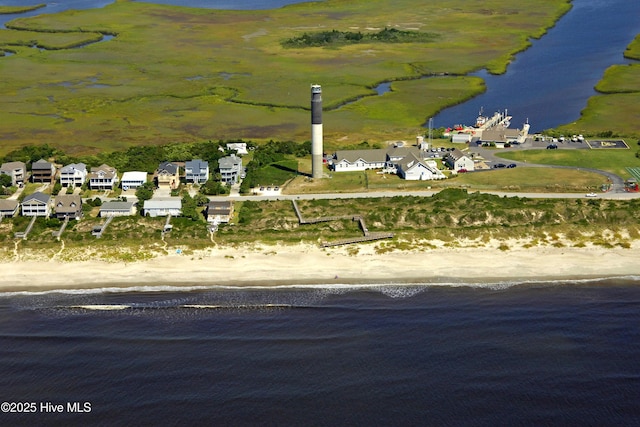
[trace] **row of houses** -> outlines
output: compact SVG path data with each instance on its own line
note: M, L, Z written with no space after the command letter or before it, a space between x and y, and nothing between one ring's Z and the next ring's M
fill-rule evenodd
M58 170L54 164L43 159L31 163L31 182L52 183L59 177L60 183L63 187L79 187L87 183L90 190L112 190L120 184L124 190L135 189L147 182L148 173L139 171L128 171L123 173L122 177L118 179L118 172L115 168L105 164L88 169L84 163L77 163L66 165ZM187 183L203 184L209 179L210 175L209 163L201 159L196 159L186 162L164 162L159 165L153 176L159 188L175 189L179 186L181 177L181 168L184 168L184 178ZM233 184L238 182L243 170L241 158L232 153L232 155L219 159L218 163L223 182ZM25 162L8 162L0 165L0 173L11 176L13 186L21 186L27 178L27 170Z
M25 197L22 203L11 199L0 199L0 217L14 217L20 212L21 216L66 219L64 218L79 220L83 214L82 207L83 203L80 195L73 195L61 194L54 197L41 192L36 192ZM150 217L181 216L182 203L181 199L172 198L161 200L157 199L145 200L143 207L143 214ZM228 223L233 215L233 203L229 201L208 202L205 211L207 221L213 223ZM109 201L100 206L99 217L122 216L134 216L137 210L134 202L122 201Z
M336 151L330 163L330 167L336 172L355 171L360 171L372 169L380 169L389 173L394 173L406 180L436 180L447 178L439 169L436 161L428 156L432 153L422 147L398 145L385 149L349 150ZM474 171L474 161L458 148L448 152L442 159L444 164L451 169L456 171L463 170Z

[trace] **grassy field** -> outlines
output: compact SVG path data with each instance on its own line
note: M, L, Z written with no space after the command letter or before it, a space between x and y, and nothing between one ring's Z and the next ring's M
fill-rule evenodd
M594 173L567 169L529 168L520 168L496 170L463 174L442 181L406 181L395 175L379 174L375 171L347 172L330 173L330 179L314 180L301 176L296 177L285 188L285 194L306 194L340 192L393 191L404 190L438 190L448 188L467 188L475 190L511 191L526 192L585 192L599 189L602 184L606 184L606 180L602 175Z
M619 149L596 149L588 150L525 150L504 152L497 154L501 157L506 159L532 163L555 165L564 165L598 169L608 171L618 175L624 179L629 178L626 168L631 167L640 167L640 159L634 156L635 150Z
M488 0L480 3L461 0L435 0L426 4L417 0L384 1L380 0L329 0L319 3L304 3L267 11L223 11L158 5L120 0L102 8L12 20L10 29L0 30L0 49L16 52L0 60L0 88L6 99L0 107L0 155L24 144L50 142L71 154L120 149L133 145L229 138L309 140L309 84L323 84L325 137L339 144L407 138L424 131L420 126L443 107L458 103L484 90L478 79L452 77L485 67L496 73L503 72L514 54L530 45L528 39L539 37L571 6L569 0L545 0L532 3L509 0ZM350 31L375 32L387 28L436 34L435 41L404 43L365 43L337 47L283 48L281 41L313 31ZM60 47L95 38L97 34L117 34L113 39L75 49L39 50L30 45ZM393 81L392 92L375 98L373 88L383 81Z

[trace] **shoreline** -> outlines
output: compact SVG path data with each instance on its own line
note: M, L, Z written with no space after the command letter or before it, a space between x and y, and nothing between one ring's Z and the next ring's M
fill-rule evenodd
M191 255L159 254L152 259L127 263L93 260L77 261L35 260L1 261L0 266L3 273L0 279L0 293L15 292L48 292L57 290L128 289L170 290L208 288L269 288L317 286L327 287L395 285L482 285L535 282L589 280L638 276L636 261L640 255L640 246L635 244L630 248L605 248L594 246L584 248L543 246L502 251L496 246L395 251L382 254L375 253L373 246L360 246L357 254L349 254L346 247L328 250L307 243L289 246L238 248L217 248L195 252Z

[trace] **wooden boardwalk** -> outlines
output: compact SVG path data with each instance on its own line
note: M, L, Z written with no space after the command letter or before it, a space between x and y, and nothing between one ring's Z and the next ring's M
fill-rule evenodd
M377 232L369 232L363 217L359 215L346 215L340 216L320 217L312 219L307 219L303 218L296 201L292 200L293 207L299 222L302 225L348 219L354 221L358 221L360 227L364 235L360 237L338 240L330 242L323 242L321 246L326 247L345 245L391 238L395 237L393 233Z

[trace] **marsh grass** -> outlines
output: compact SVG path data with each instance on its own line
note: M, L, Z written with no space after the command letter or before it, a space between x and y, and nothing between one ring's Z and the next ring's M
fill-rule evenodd
M92 153L135 145L226 138L308 140L309 83L322 83L325 103L325 136L348 144L365 139L383 140L414 135L428 118L446 106L459 103L478 92L479 84L451 77L486 67L495 72L502 72L514 54L527 46L529 37L539 37L571 6L567 0L551 0L540 3L494 0L473 4L460 0L437 0L427 4L416 0L380 1L358 0L351 2L332 0L323 2L299 4L273 10L233 11L187 8L126 1L109 4L103 8L19 18L9 23L14 30L2 30L0 49L12 49L16 54L2 59L1 91L12 100L0 105L0 133L4 142L0 154L34 141L58 141L62 148L71 147L79 153ZM387 28L438 35L438 43L364 43L333 48L284 49L279 41L298 36L316 27L318 22L331 22L337 31L374 32ZM38 44L53 47L71 46L76 41L63 39L93 37L98 34L117 34L112 40L75 49L39 50L8 44L20 36L31 42L27 31L37 33ZM383 102L374 99L372 88L381 81L398 81ZM338 109L351 99L356 101Z

